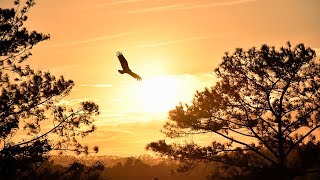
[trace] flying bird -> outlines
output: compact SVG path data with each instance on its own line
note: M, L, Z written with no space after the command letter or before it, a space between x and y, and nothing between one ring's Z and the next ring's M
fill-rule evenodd
M116 54L119 60L122 67L122 70L118 70L119 73L122 74L126 73L130 75L134 78L138 80L139 81L143 79L138 75L130 70L129 65L128 67L128 63L127 61L121 52L117 52Z

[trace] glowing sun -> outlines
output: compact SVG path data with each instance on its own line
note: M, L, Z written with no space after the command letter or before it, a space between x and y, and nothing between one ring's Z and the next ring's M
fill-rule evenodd
M166 112L174 108L178 104L181 99L182 90L183 90L179 81L177 78L166 76L159 77L155 77L143 80L137 88L137 98L139 109L146 112Z

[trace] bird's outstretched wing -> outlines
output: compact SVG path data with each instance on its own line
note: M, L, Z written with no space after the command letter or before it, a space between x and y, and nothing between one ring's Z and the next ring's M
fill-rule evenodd
M118 52L116 53L121 65L123 70L125 71L129 71L130 70L128 64L127 60L125 58L121 52Z
M131 71L128 73L130 75L139 81L143 80L142 79L140 76L135 73Z

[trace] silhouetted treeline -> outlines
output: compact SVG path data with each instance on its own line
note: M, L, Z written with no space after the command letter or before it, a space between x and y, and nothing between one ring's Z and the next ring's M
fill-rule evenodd
M119 157L118 158L105 156L89 158L82 158L71 156L53 156L40 164L28 166L29 170L17 175L15 170L10 171L11 174L7 173L5 178L3 175L2 178L8 179L44 179L48 180L67 179L156 179L172 179L179 180L204 179L209 175L210 169L206 167L206 164L200 164L199 167L187 173L174 173L175 169L177 169L179 165L177 161L172 161L160 158L142 157L127 157L123 158ZM27 163L19 162L28 167Z
M37 165L33 164L28 167L28 163L18 162L29 170L16 176L15 171L7 171L8 178L9 177L16 177L13 179L100 179L156 179L173 179L175 180L202 179L269 179L275 177L278 169L276 169L266 167L250 173L241 172L241 169L236 169L231 165L229 169L225 167L222 168L225 164L214 162L199 161L192 169L183 173L180 171L181 165L179 162L163 158L154 158L150 156L130 157L113 157L109 156L91 157L58 156L53 156ZM320 143L315 143L309 142L309 143L299 146L288 159L288 171L292 171L295 176L289 177L286 179L320 179ZM233 156L232 152L229 156ZM10 176L9 172L13 173Z
M72 156L62 156L64 157L57 156L50 158L54 163L62 166L59 167L67 167L75 161L79 161L87 166L93 166L96 164L103 164L105 168L101 173L101 178L118 179L151 179L155 178L162 179L191 179L205 179L210 173L210 168L208 168L207 164L202 163L196 168L186 173L178 173L174 171L180 166L179 162L157 157L152 157L147 155L143 155L138 157L122 157L106 156L83 158L80 159Z

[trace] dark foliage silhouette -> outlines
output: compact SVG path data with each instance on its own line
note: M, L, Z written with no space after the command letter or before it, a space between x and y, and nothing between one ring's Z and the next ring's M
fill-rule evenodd
M213 179L234 179L271 179L275 177L275 169L267 167L258 169L249 174L245 174L241 173L240 169L232 167L228 165L217 162L212 162L198 163L196 167L186 173L176 173L175 169L179 166L179 162L164 158L127 157L110 157L106 156L92 157L82 157L66 156L52 156L49 160L45 160L40 166L34 166L29 169L29 172L17 178L18 179L44 179L48 180L63 179L99 179L103 180L112 179L157 179L188 180L212 178ZM301 145L290 154L288 158L288 166L293 171L295 169L298 179L319 179L320 155L320 144L318 143L309 142L309 143ZM304 175L306 170L308 174Z
M249 174L267 168L272 169L274 177L279 176L289 177L295 175L296 171L290 171L288 164L288 158L298 146L305 142L317 142L313 134L320 128L320 89L320 66L316 61L315 51L300 44L293 48L288 41L287 47L282 47L278 50L267 45L262 45L260 49L252 48L246 51L238 47L233 54L226 53L221 64L215 71L219 81L212 87L196 93L191 105L181 104L169 112L169 120L165 125L163 130L167 137L174 138L185 137L195 134L214 134L220 137L224 142L214 139L211 145L204 147L191 142L185 145L175 144L168 144L163 140L148 144L147 149L152 150L166 156L185 162L185 166L180 167L182 171L192 168L196 161L218 162L223 165L219 168L235 173Z
M130 70L129 65L128 67L128 63L127 61L121 52L117 52L117 56L121 64L122 68L122 70L118 70L119 73L122 74L126 73L130 75L134 78L138 80L139 81L143 79L138 75Z
M76 162L89 167L96 167L96 160L98 160L104 164L104 171L93 171L99 173L100 172L100 178L103 179L107 178L112 179L124 180L131 179L148 179L150 180L156 178L160 179L175 180L185 180L204 179L208 174L208 169L204 168L207 166L203 164L198 168L187 174L177 173L172 173L172 170L178 166L178 162L162 158L156 158L134 157L111 157L101 156L97 158L86 160L83 159ZM73 162L66 165L63 161L64 167L60 167L55 164L49 164L52 165L57 166L58 169L62 168L65 169L70 166ZM42 169L36 173L43 172ZM64 157L55 157L58 158L64 159ZM56 164L60 161L55 160ZM102 163L97 163L101 165Z
M156 168L152 169L152 167L144 161L142 159L133 157L121 157L123 158L118 157L119 159L112 157L113 158L107 160L98 158L99 162L104 162L103 164L108 165L104 167L105 172L102 177L111 177L111 179L146 179L146 177L151 177L147 179L150 179L155 173L160 174L164 174L168 175L169 173L169 168L165 168L168 166L164 166L161 168L166 169L159 172L158 168ZM89 162L92 160L86 161L81 161L82 164L91 164L95 165L95 163ZM148 160L151 161L153 160Z
M29 66L25 65L25 61L31 56L30 50L37 44L42 41L49 39L49 35L39 33L35 31L30 32L23 26L27 18L26 14L31 7L36 4L34 0L29 0L25 1L25 5L21 5L19 1L15 0L14 3L16 7L11 9L4 9L0 8L0 174L0 178L9 175L13 180L17 176L27 173L31 166L36 166L40 163L46 160L46 155L51 151L73 151L77 153L89 153L88 147L83 145L78 142L78 137L84 137L93 132L95 129L93 116L99 113L98 106L92 102L82 102L77 109L70 108L60 104L59 103L61 99L69 94L75 83L71 80L65 80L63 76L58 78L48 72L36 71ZM51 129L42 129L43 122L46 125L53 125ZM24 135L23 139L19 139L19 135ZM93 151L99 151L96 146Z
M61 166L63 165L56 164L52 161L46 160L48 161L43 162L40 167L34 167L29 171L33 171L26 176L21 176L17 179L43 179L47 180L66 179L73 179L98 180L96 179L106 180L111 179L107 176L103 177L102 172L104 171L105 167L104 165L97 161L98 162L93 162L92 165L87 165L78 161L75 161L66 166Z

